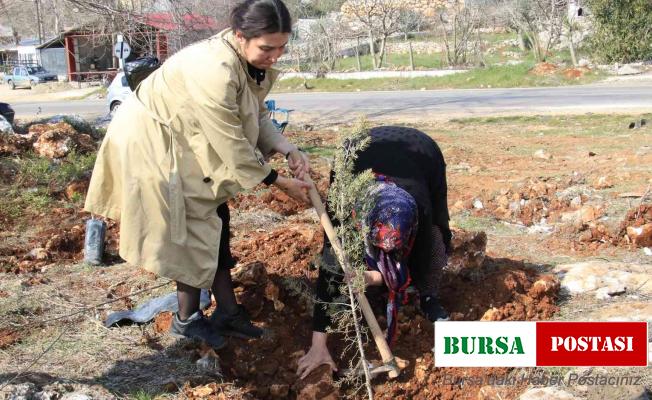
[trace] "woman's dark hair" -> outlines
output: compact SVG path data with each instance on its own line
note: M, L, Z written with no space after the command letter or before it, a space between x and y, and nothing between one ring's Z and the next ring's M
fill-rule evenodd
M240 31L246 39L250 39L271 33L291 33L292 29L292 22L290 14L284 3L280 0L244 0L236 5L231 12L230 19L231 29Z

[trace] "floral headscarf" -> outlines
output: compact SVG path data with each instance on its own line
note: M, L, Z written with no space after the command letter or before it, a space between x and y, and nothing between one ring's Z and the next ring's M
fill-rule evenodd
M386 180L385 176L378 176L379 183L371 190L370 194L374 199L374 204L365 221L369 229L366 241L366 254L365 261L369 267L380 272L389 290L389 296L387 306L387 339L390 345L395 337L397 325L397 313L399 305L407 303L407 296L405 292L411 281L409 269L407 264L414 242L418 226L418 208L415 200L407 191Z

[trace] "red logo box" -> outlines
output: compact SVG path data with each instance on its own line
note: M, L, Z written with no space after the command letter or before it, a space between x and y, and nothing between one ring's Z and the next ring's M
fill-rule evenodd
M648 345L647 322L537 322L537 366L647 366Z

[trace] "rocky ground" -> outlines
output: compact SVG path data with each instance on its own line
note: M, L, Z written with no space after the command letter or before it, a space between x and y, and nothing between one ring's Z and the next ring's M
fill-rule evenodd
M7 399L50 399L183 397L192 399L363 398L362 394L323 367L301 382L294 373L297 361L309 346L313 288L322 234L313 211L289 199L281 192L260 187L232 199L233 249L240 262L234 273L237 295L259 325L271 328L273 336L259 341L230 340L228 347L216 353L198 343L176 341L166 334L172 315L164 312L149 324L106 328L101 323L111 311L130 309L149 298L173 291L173 284L121 262L117 254L120 226L109 220L105 268L81 264L85 222L90 216L80 210L101 132L73 118L15 126L16 134L0 134L0 316L0 390ZM455 235L454 250L441 282L442 301L455 320L652 320L652 250L652 146L652 128L628 129L629 122L642 116L582 116L578 117L519 117L455 120L418 126L439 142L448 164L449 203ZM398 339L393 352L408 363L398 380L377 377L372 384L377 398L416 399L630 399L647 398L652 385L650 369L586 369L434 368L432 355L433 327L420 314L414 298L401 310ZM522 374L643 374L643 385L618 387L526 385L470 385L459 378L497 379ZM313 178L323 196L327 190L328 163L339 129L318 129L289 131L289 136L310 152L314 167ZM330 344L341 371L348 367L345 339L336 334ZM379 295L373 303L382 327L385 323ZM369 345L370 360L380 358ZM282 169L281 158L272 161Z

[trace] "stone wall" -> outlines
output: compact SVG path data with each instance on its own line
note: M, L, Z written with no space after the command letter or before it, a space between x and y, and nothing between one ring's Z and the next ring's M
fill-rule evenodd
M418 12L426 16L435 16L438 10L455 6L463 7L464 3L464 0L348 0L342 5L341 10L343 14L350 17L354 15L354 11L356 7L362 7L373 4L374 1L385 1L393 3L399 8L411 10Z
M433 41L432 42L416 41L412 43L412 49L414 54L432 54L439 53L443 51L443 46L441 43ZM397 54L398 53L409 53L409 44L406 42L388 42L387 45L387 49L389 53Z

